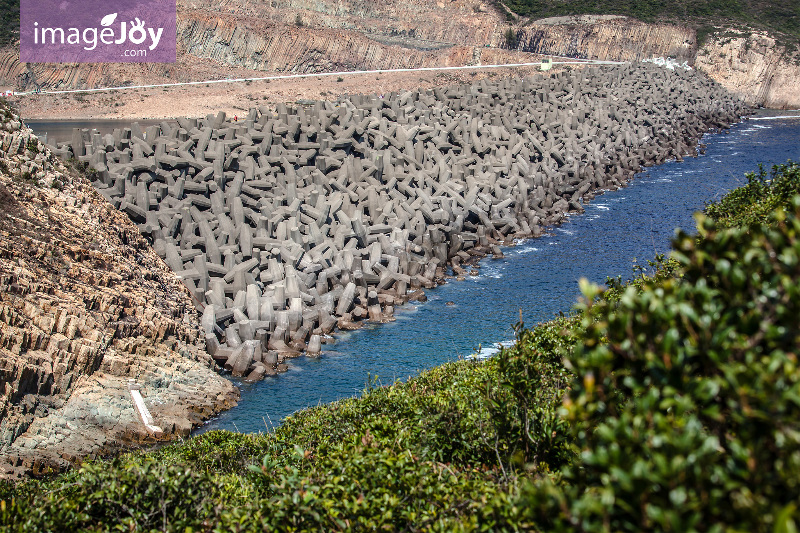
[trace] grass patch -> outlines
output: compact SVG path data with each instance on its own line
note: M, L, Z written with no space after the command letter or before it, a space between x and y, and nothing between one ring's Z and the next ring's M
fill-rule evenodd
M514 14L535 19L555 16L593 14L612 14L632 17L647 22L670 22L682 24L690 23L703 32L707 38L709 26L727 22L745 24L768 29L796 37L800 37L800 0L783 0L779 2L772 2L765 0L680 0L676 2L663 2L659 0L567 0L556 2L547 2L543 0L506 0L497 3L501 10L507 9Z

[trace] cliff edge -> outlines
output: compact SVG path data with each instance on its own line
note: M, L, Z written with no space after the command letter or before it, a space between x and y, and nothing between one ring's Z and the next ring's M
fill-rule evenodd
M213 362L200 345L198 314L184 286L142 238L136 226L98 194L80 172L57 159L3 102L0 108L0 477L12 477L24 472L43 473L91 455L121 447L156 442L137 416L127 387L129 378L137 381L156 425L165 430L161 440L187 435L194 425L237 403L238 389L214 371Z

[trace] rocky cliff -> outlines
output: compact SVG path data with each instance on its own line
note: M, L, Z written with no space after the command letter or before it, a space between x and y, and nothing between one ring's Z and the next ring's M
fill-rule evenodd
M725 28L711 35L703 45L698 47L696 32L691 29L665 25L646 24L624 17L581 16L577 17L556 17L522 25L513 32L513 45L517 50L541 54L549 54L594 59L625 61L637 61L653 57L671 57L690 64L751 104L775 108L800 108L800 55L791 52L774 37L762 32Z
M671 57L681 60L691 60L696 49L695 32L691 29L667 25L647 24L629 18L616 16L581 16L579 17L555 17L536 21L514 29L512 43L507 43L509 35L505 37L506 43L519 50L533 53L618 61L639 61L656 56L663 57Z
M774 38L763 32L750 33L730 28L713 37L698 51L695 63L696 67L751 104L780 109L800 108L800 54L791 52Z
M235 403L239 393L231 383L213 371L213 362L198 345L198 315L184 286L145 242L134 225L96 193L80 173L63 165L4 105L0 111L0 342L0 476L12 476L22 471L42 472L61 467L81 457L137 443L154 442L135 413L127 386L129 378L139 381L146 404L167 438L187 435L193 426Z
M306 73L347 70L407 68L530 61L543 54L607 60L635 61L652 57L673 57L693 63L697 58L697 67L727 88L745 97L749 102L781 107L800 107L800 93L793 88L798 69L785 50L770 37L757 33L742 34L739 45L752 41L753 47L745 49L728 38L712 38L698 53L697 34L692 28L661 24L646 24L629 18L613 16L556 17L534 21L521 20L511 24L491 3L471 0L411 0L401 3L384 0L275 0L260 2L194 0L178 4L178 63L171 65L105 65L19 64L18 51L10 47L0 54L0 84L9 84L22 89L81 88L209 79L267 72Z

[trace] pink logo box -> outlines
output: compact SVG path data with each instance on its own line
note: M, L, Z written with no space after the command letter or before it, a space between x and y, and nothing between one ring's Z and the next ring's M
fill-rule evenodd
M20 62L81 63L121 62L136 63L152 62L159 63L173 63L176 59L176 0L20 0Z

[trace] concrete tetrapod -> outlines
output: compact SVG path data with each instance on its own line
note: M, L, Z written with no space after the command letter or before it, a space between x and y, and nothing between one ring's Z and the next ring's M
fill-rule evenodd
M274 112L264 107L251 110L246 121L232 123L223 113L205 118L179 120L177 127L151 125L143 133L138 125L103 136L77 129L69 142L57 147L97 169L95 187L135 222L170 268L179 273L203 312L201 323L210 353L243 376L259 377L261 363L268 374L300 349L321 350L321 337L338 328L356 328L361 320L386 321L397 306L411 299L425 301L424 290L444 281L451 269L458 278L472 273L484 256L502 257L499 245L515 238L536 237L604 189L619 188L643 167L686 155L709 128L724 128L748 110L742 103L699 74L640 64L543 73L526 79L483 80L472 85L375 95L357 95L295 108L282 105ZM263 362L254 357L253 341L265 350Z

